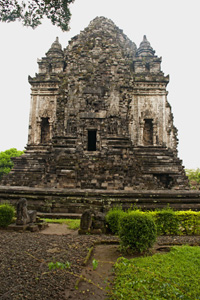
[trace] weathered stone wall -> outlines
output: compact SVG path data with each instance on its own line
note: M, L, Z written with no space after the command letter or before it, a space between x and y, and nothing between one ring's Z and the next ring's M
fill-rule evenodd
M0 203L10 203L15 205L21 197L26 198L28 202L29 209L34 209L39 212L54 213L83 213L84 210L92 208L97 211L107 211L112 207L119 205L124 209L127 209L136 206L145 210L152 210L166 207L167 205L176 210L189 210L200 211L200 195L199 191L168 191L170 190L160 191L156 190L152 191L141 191L143 190L129 192L121 191L90 190L76 189L75 190L69 189L58 189L18 187L5 187L0 186Z
M161 70L161 59L156 56L154 51L145 36L138 49L111 20L102 17L94 19L87 28L72 39L63 51L57 39L43 58L39 62L39 74L29 80L32 87L32 102L31 107L28 144L26 153L20 158L15 160L15 167L7 179L3 180L3 184L42 187L93 189L118 190L155 189L182 189L187 188L187 179L181 162L177 156L177 131L173 124L173 116L168 102L166 89L169 79Z

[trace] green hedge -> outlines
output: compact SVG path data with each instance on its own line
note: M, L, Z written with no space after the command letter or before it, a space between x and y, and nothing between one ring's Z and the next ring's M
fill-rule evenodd
M162 210L141 212L146 215L150 215L153 219L156 225L157 229L157 235L200 235L200 212L195 212L190 210L186 211L174 211L168 207ZM112 233L118 234L119 226L119 221L122 216L126 213L121 210L123 209L117 208L113 208L107 213L106 218L109 227ZM134 212L141 211L139 210L134 210L130 213Z
M4 205L0 205L0 227L6 227L12 222L15 212L15 211L14 207L7 204L2 204Z
M175 213L178 219L179 225L179 235L200 235L200 212L188 211L177 211Z
M154 212L153 216L156 224L157 228L158 235L199 235L200 233L200 212L188 211L174 211L169 209L165 209L163 210Z
M128 248L127 247L135 252L143 252L150 248L152 246L156 239L156 225L151 216L140 211L135 211L124 214L120 219L119 222L119 235L121 242L122 247Z
M152 215L155 221L157 228L157 234L160 235L177 235L179 232L179 222L177 214L173 210L169 208L165 208L165 209L154 212L154 213L151 212L148 214Z

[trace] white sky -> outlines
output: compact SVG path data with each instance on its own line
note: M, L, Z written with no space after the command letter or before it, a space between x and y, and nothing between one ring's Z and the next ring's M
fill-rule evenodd
M169 92L168 99L171 105L174 116L174 124L178 128L179 146L179 156L186 168L195 168L200 167L200 155L199 151L200 145L199 128L200 94L198 88L199 84L200 56L199 31L200 27L199 6L199 0L136 0L76 0L71 6L72 18L70 24L71 30L64 34L58 27L51 25L49 21L45 21L36 29L26 28L17 22L8 24L0 23L1 42L0 51L0 65L1 69L0 76L0 152L15 146L19 151L25 148L27 141L30 98L30 87L28 81L28 75L33 76L38 71L37 58L44 57L57 35L64 49L71 38L89 25L89 22L97 16L104 16L113 20L114 22L138 47L145 33L158 57L162 56L163 61L161 66L164 73L170 75L170 82L167 88Z

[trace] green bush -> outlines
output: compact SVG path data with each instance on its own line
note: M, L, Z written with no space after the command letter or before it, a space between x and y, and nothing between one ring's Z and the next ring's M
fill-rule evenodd
M132 213L139 212L153 218L157 228L157 235L200 235L200 212L188 211L174 211L169 207L168 207L161 210L141 212L139 209L135 210L128 210L128 213ZM118 208L113 208L108 212L106 216L106 220L110 229L113 233L118 234L119 230L119 221L122 216L126 214L122 209Z
M11 148L11 149L1 152L0 153L0 181L4 174L8 174L10 172L14 165L11 158L13 157L17 157L21 156L24 152L25 151L20 151L15 148Z
M6 227L11 223L15 213L15 211L14 207L7 204L2 204L4 205L0 205L0 227Z
M108 213L106 215L106 221L108 225L108 227L111 231L114 234L118 234L119 228L119 222L120 218L126 213L121 209L122 208L116 207L108 211Z
M121 242L122 247L129 248L135 252L143 252L145 251L152 246L156 239L156 225L151 216L140 211L135 211L127 213L120 218L119 225L119 235Z
M186 171L186 174L189 180L189 184L191 189L199 189L200 185L200 169L198 168L196 169L188 169L184 170Z
M166 208L162 210L156 212L155 218L155 222L157 227L157 231L158 235L177 235L179 231L179 223L178 218L176 214L173 210L169 208Z
M200 233L200 212L188 211L177 211L176 214L179 224L179 234L182 235L199 235Z

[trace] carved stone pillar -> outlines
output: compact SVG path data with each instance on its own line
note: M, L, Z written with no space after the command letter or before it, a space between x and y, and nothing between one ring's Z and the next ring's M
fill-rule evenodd
M34 140L35 145L36 144L40 144L41 140L41 119L37 120L37 124L36 122L37 126Z
M132 119L129 123L129 132L131 139L131 140L134 145L134 130L133 121Z
M49 121L50 131L50 140L52 140L53 130L52 131L53 125L53 120L51 120Z
M156 138L157 136L157 125L154 121L153 123L153 146L156 146L157 144Z
M139 126L140 124L139 131L140 131L139 134L139 145L142 146L144 145L143 139L144 129L144 124L145 124L144 120L141 120Z

